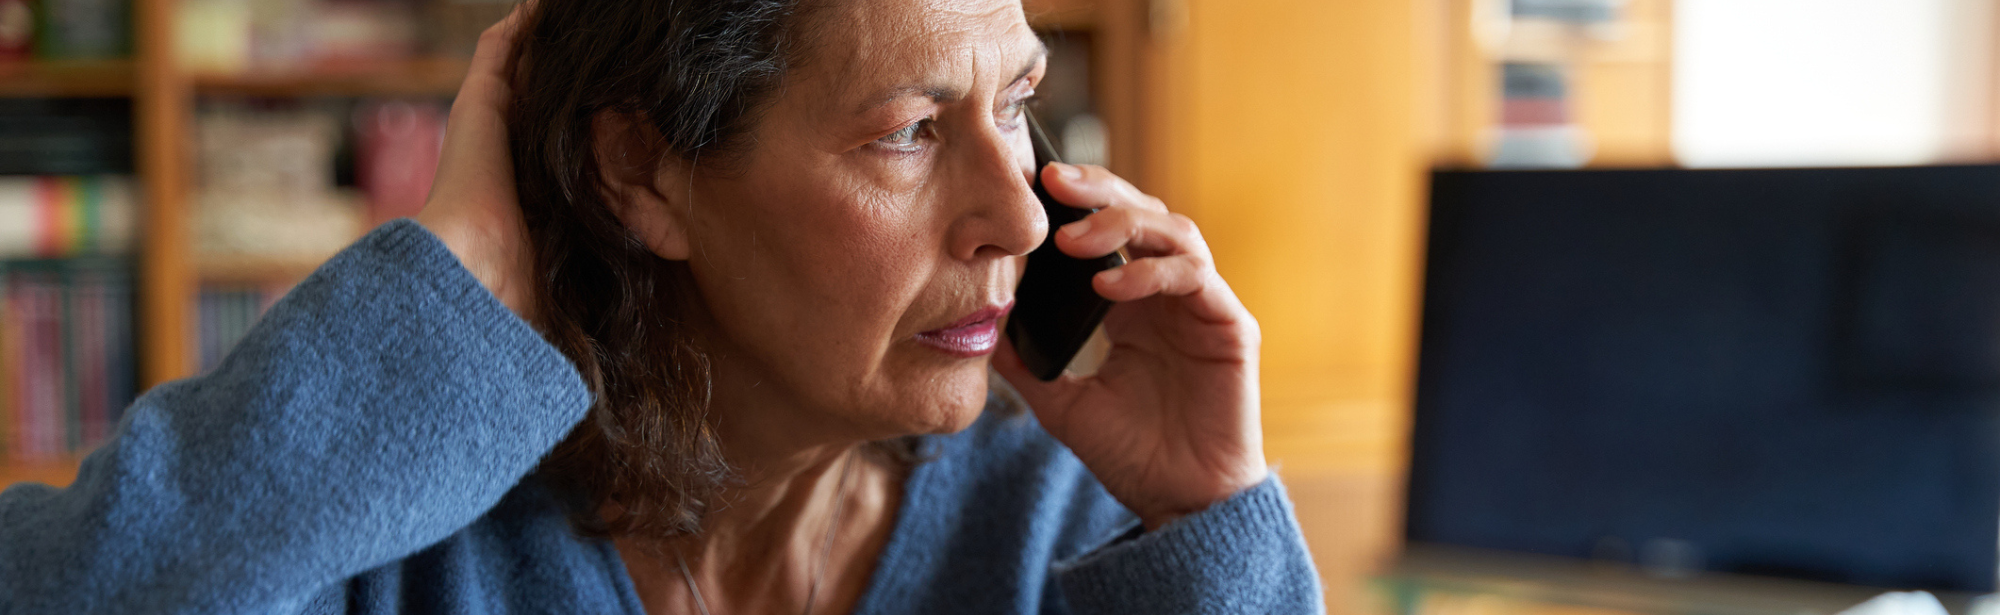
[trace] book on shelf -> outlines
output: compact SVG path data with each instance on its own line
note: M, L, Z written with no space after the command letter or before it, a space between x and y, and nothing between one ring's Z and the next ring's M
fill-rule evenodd
M1590 157L1581 130L1572 121L1570 107L1569 70L1563 65L1544 62L1506 62L1501 65L1501 115L1495 149L1488 164L1500 168L1574 168L1586 163Z
M130 0L0 0L0 61L108 59L129 56L131 43Z
M0 176L0 258L58 258L81 255L112 255L124 253L134 243L136 208L133 186L129 176Z
M217 367L239 341L247 334L266 310L289 290L288 284L258 285L216 285L202 288L198 303L199 336L195 348L202 371L210 371Z
M336 150L343 131L342 114L324 101L267 104L238 101L209 101L196 116L196 134L200 165L192 215L194 248L199 254L265 259L331 256L365 231L365 212L359 192L336 185Z
M107 438L135 395L134 351L132 321L132 288L129 264L122 258L91 257L64 259L0 261L0 459L17 463L49 463L92 448Z
M36 33L34 37L34 56L43 59L104 59L128 56L130 52L131 30L130 16L131 0L40 0L36 17Z
M403 1L347 0L287 0L280 2L247 2L240 0L181 0L177 54L185 65L198 72L215 73L308 71L323 68L390 63L422 56L470 57L480 33L509 14L514 3L509 0L425 0Z
M128 174L134 171L132 144L132 105L128 98L28 98L0 98L0 175L73 175Z

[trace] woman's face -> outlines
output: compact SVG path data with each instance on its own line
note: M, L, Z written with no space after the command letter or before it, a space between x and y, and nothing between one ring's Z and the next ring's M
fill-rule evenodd
M684 212L688 262L714 325L709 342L716 365L716 401L723 407L780 407L796 409L822 427L853 432L825 435L866 437L956 431L970 424L984 403L988 364L1027 254L1046 237L1046 220L1028 184L1033 160L1022 108L1045 70L1044 47L1029 28L1018 0L873 0L829 3L813 15L803 56L750 133L745 157L722 173L693 172L678 185L686 198L664 195Z

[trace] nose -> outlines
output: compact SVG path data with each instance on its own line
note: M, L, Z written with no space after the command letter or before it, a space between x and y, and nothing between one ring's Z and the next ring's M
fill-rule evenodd
M1047 218L1030 185L1035 171L1025 125L1009 131L990 126L982 130L972 147L964 149L958 170L966 175L953 183L961 188L951 199L962 206L953 222L949 240L951 255L963 261L1025 255L1050 237Z

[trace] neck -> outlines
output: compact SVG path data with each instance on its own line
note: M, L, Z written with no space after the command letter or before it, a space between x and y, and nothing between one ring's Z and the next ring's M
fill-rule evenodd
M841 475L846 464L862 462L858 454L868 442L818 413L799 411L799 405L776 386L762 385L753 377L743 377L744 369L717 369L710 412L723 455L741 480L725 489L703 522L701 537L709 548L746 546L741 544L722 544L763 538L784 542L787 536L822 536L834 507Z
M703 519L701 533L660 542L634 538L620 539L617 544L637 589L652 612L677 611L692 606L675 554L683 556L712 613L800 612L817 584L819 612L841 612L856 601L873 570L874 557L886 543L901 495L901 469L861 450L871 439L863 430L822 412L812 412L794 396L752 375L758 371L731 364L725 351L717 359L709 412L722 453L740 480L724 488ZM835 536L830 550L826 538Z

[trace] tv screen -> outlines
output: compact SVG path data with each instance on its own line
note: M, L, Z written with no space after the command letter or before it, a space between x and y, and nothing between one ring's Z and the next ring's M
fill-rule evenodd
M1504 172L1444 171L1434 173L1406 530L1410 541L1632 562L1675 575L1710 570L1882 586L1988 592L1994 589L2000 538L2000 166L1891 168Z

